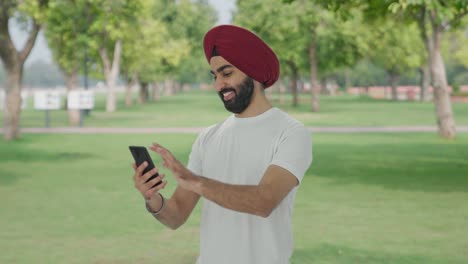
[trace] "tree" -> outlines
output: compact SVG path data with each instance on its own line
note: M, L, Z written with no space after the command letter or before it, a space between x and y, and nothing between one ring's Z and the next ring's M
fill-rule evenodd
M281 74L282 79L288 75L290 82L290 87L293 94L292 106L297 106L298 102L297 87L297 83L301 73L306 71L308 59L306 55L307 38L299 24L294 7L289 5L284 4L278 0L273 1L259 0L254 1L238 1L237 13L235 14L234 21L259 35L276 53L280 62Z
M360 17L359 12L355 12L354 20L345 21L331 12L309 1L302 0L287 4L281 1L258 1L240 1L236 21L252 29L265 39L274 49L278 54L282 67L291 77L293 97L293 105L297 105L297 81L299 74L310 75L311 88L311 111L320 111L319 96L320 89L318 80L331 74L338 69L354 65L363 54L366 48L366 44L363 40L364 33L359 29Z
M201 43L201 35L196 39L188 39L186 32L194 27L195 21L190 21L190 23L181 23L181 19L195 19L199 16L202 16L197 9L192 13L182 11L186 9L192 10L196 4L189 1L179 1L178 3L174 1L163 0L161 1L145 1L143 10L138 19L139 26L129 33L126 39L127 47L123 54L123 60L124 64L123 69L126 76L138 76L138 81L140 84L140 93L139 102L144 103L149 100L149 86L153 85L153 100L157 99L159 95L159 82L165 79L171 79L176 76L183 60L194 56L192 53L192 46L191 42L197 42ZM200 64L197 69L201 69Z
M427 51L430 68L432 85L434 89L434 102L439 135L445 138L452 139L456 137L456 128L449 93L447 86L446 70L441 51L441 45L445 32L460 26L462 20L468 13L468 1L464 0L453 0L449 1L437 0L391 0L387 1L375 0L351 0L347 1L339 0L309 0L316 2L332 10L343 12L345 14L352 8L359 6L365 10L365 12L370 20L376 17L396 15L392 19L403 19L418 23L422 39L425 45ZM284 0L288 2L295 0Z
M369 54L372 61L377 65L385 69L389 77L392 90L392 99L397 101L397 87L399 78L402 74L418 67L422 64L422 60L420 52L423 49L421 41L418 37L418 27L414 24L403 24L403 23L386 19L380 21L376 21L369 26L374 29L371 31L373 36L370 40L371 46L369 50Z
M401 12L408 15L415 14L419 12L420 16L410 16L414 19L419 22L421 31L426 44L430 65L432 80L434 91L434 101L436 109L436 114L439 133L442 137L452 139L456 137L456 129L450 97L447 85L446 70L442 55L442 43L444 32L450 29L458 26L462 18L468 14L468 1L464 0L440 1L426 0L407 2L404 0L397 0L388 7L394 12ZM426 16L430 22L427 27Z
M90 37L89 46L95 52L93 55L99 57L101 61L101 68L104 74L108 91L106 103L106 112L114 112L116 109L116 103L117 101L115 87L119 76L122 51L126 35L138 26L138 18L143 8L142 0L116 0L112 1L100 0L89 0L89 5L93 14L90 18L90 24L88 33Z
M78 85L78 75L85 59L85 54L88 41L87 31L90 9L86 0L69 1L51 1L45 29L45 33L55 61L59 66L65 77L66 86L68 91L76 90ZM73 109L73 110L68 109L69 124L73 126L79 125L80 119L80 110Z
M12 0L4 0L0 2L0 57L3 63L6 73L6 83L5 87L6 93L6 105L4 111L4 139L8 141L16 139L20 137L19 123L21 110L21 86L23 66L33 47L45 16L45 12L47 8L48 0L32 0L19 2ZM8 29L8 22L15 17L21 18L25 26L29 28L29 35L23 47L19 51L15 48Z
M214 26L216 21L216 13L213 7L205 0L189 1L191 0L183 0L178 2L176 11L178 12L173 21L173 23L168 24L169 30L175 34L174 39L185 39L187 42L187 53L182 56L176 71L176 79L181 83L197 83L205 81L209 81L211 76L208 72L208 68L202 66L206 65L206 61L203 49L203 38L206 32Z

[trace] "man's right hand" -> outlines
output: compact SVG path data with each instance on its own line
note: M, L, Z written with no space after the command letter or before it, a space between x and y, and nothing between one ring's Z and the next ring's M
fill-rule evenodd
M162 180L166 175L162 174L151 180L146 182L149 178L158 173L158 170L155 168L143 174L144 169L149 165L145 162L137 167L135 163L132 164L135 173L133 177L135 187L142 195L146 200L150 200L154 195L156 193L163 189L166 185L168 181L164 181L156 187L152 187L157 183Z

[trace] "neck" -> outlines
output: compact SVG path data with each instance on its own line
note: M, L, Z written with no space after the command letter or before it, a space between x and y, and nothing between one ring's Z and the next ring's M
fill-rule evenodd
M263 113L272 108L271 104L266 97L264 93L261 89L264 89L261 87L256 86L253 94L252 99L249 105L244 112L234 115L238 118L245 118L257 116Z

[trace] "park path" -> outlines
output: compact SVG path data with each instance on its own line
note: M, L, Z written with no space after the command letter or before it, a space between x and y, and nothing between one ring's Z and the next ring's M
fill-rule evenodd
M20 132L27 133L46 133L69 134L145 134L168 133L180 133L191 134L198 133L204 129L203 127L174 127L152 128L136 128L114 127L57 127L47 128L22 128ZM368 127L354 126L332 127L322 127L318 126L316 127L306 127L313 133L390 133L413 132L437 132L437 128L434 126L394 126ZM468 126L457 126L457 133L468 133Z

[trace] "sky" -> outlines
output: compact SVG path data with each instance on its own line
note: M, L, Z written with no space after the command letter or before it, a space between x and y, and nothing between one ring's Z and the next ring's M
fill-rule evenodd
M41 60L47 63L52 63L52 55L50 50L48 47L47 42L42 31L41 31L31 52L31 53L26 61L27 66L28 65L36 61ZM229 24L232 16L231 13L235 8L235 0L209 0L208 2L217 10L218 16L218 20L217 24ZM25 41L27 36L26 33L21 31L16 24L10 22L10 25L9 25L13 40L17 49L20 49Z

